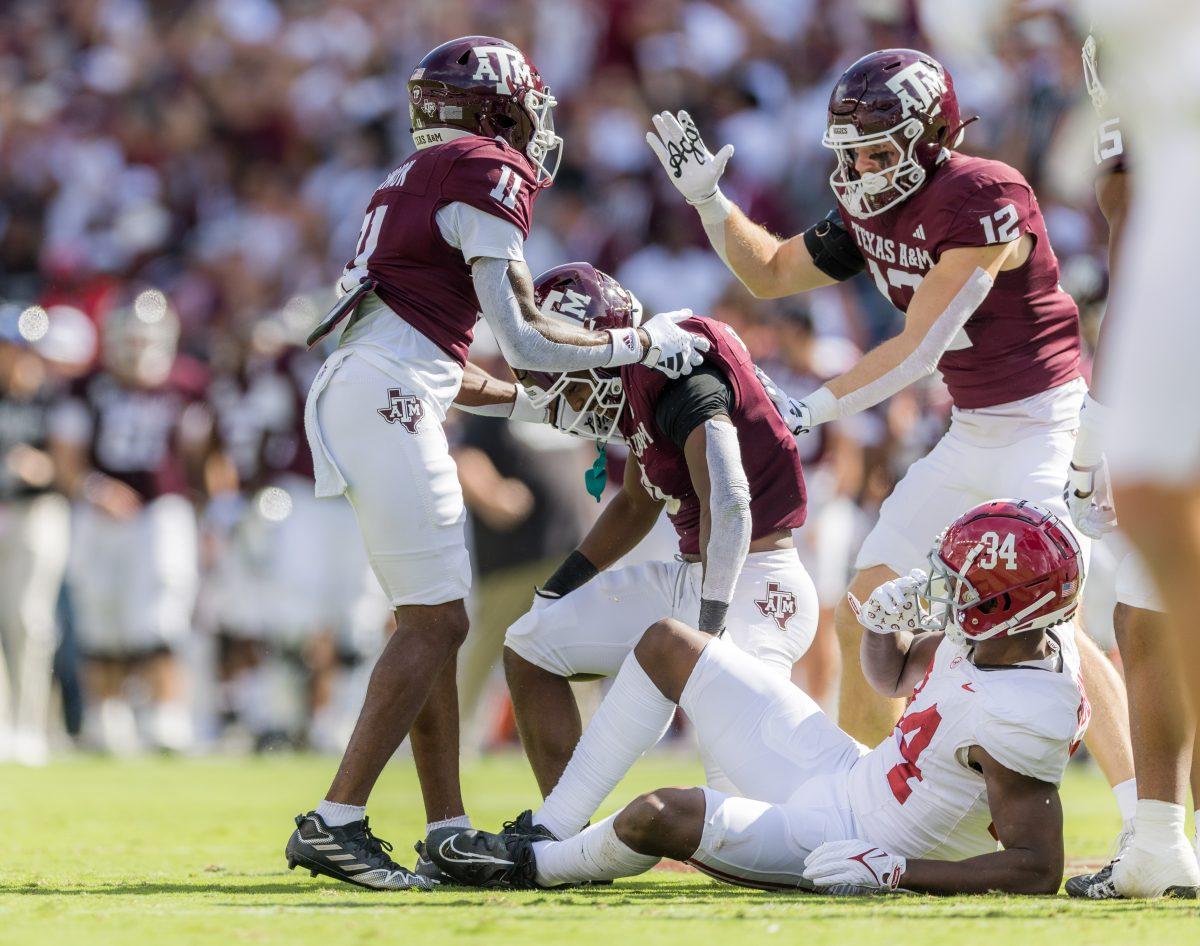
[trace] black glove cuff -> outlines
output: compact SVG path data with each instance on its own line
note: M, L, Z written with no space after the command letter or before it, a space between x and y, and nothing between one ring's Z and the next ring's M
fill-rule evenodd
M729 604L730 603L701 598L698 627L701 631L719 636L724 631Z
M563 562L537 592L544 597L562 597L586 583L598 574L598 569L579 551L575 549Z

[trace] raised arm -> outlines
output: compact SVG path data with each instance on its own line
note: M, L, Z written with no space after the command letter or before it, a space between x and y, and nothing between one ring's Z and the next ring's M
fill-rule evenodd
M914 569L910 574L885 583L875 590L865 602L860 602L851 594L847 595L852 609L867 632L862 635L860 657L864 675L873 688L882 695L891 698L908 697L921 680L944 634L938 631L908 630L922 626L917 599L924 580L924 573Z
M709 152L689 114L682 110L676 115L666 111L653 117L654 132L647 132L646 140L661 162L671 181L689 203L696 208L712 246L731 271L754 296L763 298L790 295L834 283L838 279L816 265L807 232L782 240L752 221L720 191L719 180L733 151L733 145L726 145L715 155Z

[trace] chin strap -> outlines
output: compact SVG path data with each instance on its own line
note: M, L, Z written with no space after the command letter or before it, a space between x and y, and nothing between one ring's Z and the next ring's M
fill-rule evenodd
M975 115L962 122L950 133L946 136L945 147L950 148L955 148L961 143L964 131L967 126L981 119L979 115Z

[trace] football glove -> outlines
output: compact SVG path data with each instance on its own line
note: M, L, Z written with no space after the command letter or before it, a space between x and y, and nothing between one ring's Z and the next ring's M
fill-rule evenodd
M848 593L848 601L860 624L873 633L886 635L906 631L916 634L925 630L918 604L918 597L927 580L925 572L920 569L913 569L909 574L887 582L875 589L865 602L860 603L852 593Z
M646 133L646 141L659 159L675 187L690 204L702 203L716 195L720 178L734 150L733 144L727 144L714 155L708 150L688 112L682 110L676 114L665 111L651 118L655 131Z
M692 317L691 309L682 309L677 311L657 314L641 326L649 337L650 343L640 363L664 373L668 378L675 379L688 374L703 361L703 352L709 350L710 344L707 339L679 327L678 323Z
M898 887L907 865L904 857L888 853L864 840L826 841L808 855L804 863L803 876L815 886L819 892L837 895L862 895L891 892Z
M813 425L810 410L804 402L791 397L774 383L772 379L759 367L755 365L755 374L784 422L794 436L809 432Z
M1073 460L1069 467L1068 478L1063 493L1071 518L1082 533L1093 539L1099 539L1116 528L1117 520L1106 459L1101 457L1100 462L1092 466L1078 466Z

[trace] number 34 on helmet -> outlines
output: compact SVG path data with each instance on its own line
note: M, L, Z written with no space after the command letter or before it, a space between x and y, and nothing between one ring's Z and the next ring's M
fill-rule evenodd
M996 500L976 506L951 524L939 537L929 555L929 579L921 594L927 626L942 628L953 639L970 643L1047 628L1070 620L1079 604L1084 572L1082 553L1075 537L1055 514L1029 501Z

